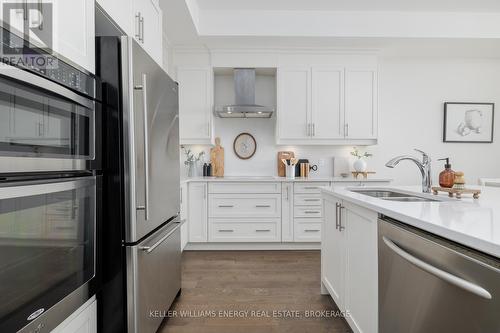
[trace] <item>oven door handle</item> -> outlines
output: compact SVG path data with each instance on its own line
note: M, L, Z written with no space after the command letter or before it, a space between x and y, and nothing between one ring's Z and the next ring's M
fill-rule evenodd
M0 187L0 200L17 198L61 192L72 190L83 187L95 185L96 183L96 176L90 176L83 178L71 178L63 179L51 182L41 181L29 181L16 183L16 186L10 186Z
M179 221L181 222L174 222L174 226L168 231L166 235L165 235L159 240L157 242L150 246L143 246L139 248L141 250L147 252L145 253L150 253L152 252L166 240L186 221L184 220Z
M10 65L3 64L0 69L0 76L6 77L8 78L17 80L30 85L35 86L56 94L72 101L88 109L94 109L94 102L90 99L79 95L61 85L39 76L29 72Z
M405 251L398 246L391 240L384 236L382 238L385 244L393 251L398 255L410 263L426 272L435 276L459 288L474 294L482 298L487 299L492 299L491 295L488 291L481 287L452 274L438 268L427 263L422 260L415 257Z

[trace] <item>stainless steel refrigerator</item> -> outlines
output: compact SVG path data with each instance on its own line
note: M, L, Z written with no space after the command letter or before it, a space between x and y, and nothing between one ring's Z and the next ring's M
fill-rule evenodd
M181 287L181 265L179 208L180 204L178 86L156 62L148 55L136 41L129 37L114 38L102 37L97 40L98 72L104 84L104 92L106 103L104 124L106 148L104 163L105 194L104 210L109 224L103 227L104 284L100 299L99 326L103 332L155 332L163 318L154 314L168 310ZM106 244L110 240L109 249Z

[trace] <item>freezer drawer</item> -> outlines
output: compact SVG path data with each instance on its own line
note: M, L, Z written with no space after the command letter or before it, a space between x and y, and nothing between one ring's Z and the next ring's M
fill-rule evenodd
M181 287L181 265L180 232L181 222L171 222L144 241L135 246L127 247L127 289L128 321L129 333L155 333L163 318L159 316L151 316L149 311L167 311L170 307Z
M379 220L379 332L405 332L409 333L448 332L461 333L500 332L500 320L498 314L500 310L500 261L448 241L446 241L419 230L388 219Z

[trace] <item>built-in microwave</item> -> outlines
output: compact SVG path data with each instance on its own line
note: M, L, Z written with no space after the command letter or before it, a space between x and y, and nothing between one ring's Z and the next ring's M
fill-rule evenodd
M15 180L10 182L0 182L0 332L33 332L38 327L44 328L42 332L49 331L60 323L96 292L92 288L93 279L96 273L96 227L98 219L98 193L100 189L100 177L92 176L49 179Z
M4 63L0 63L0 173L9 173L40 172L96 169L99 165L99 140L100 128L100 105L97 99L97 81L95 77L59 60L57 68L34 70Z

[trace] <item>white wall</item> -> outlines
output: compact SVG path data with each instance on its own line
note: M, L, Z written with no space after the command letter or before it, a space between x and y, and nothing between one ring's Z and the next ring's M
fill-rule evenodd
M395 184L420 184L420 174L416 166L404 161L394 169L384 167L385 162L396 155L405 154L418 154L412 148L419 148L429 153L434 160L433 165L435 181L444 163L435 161L439 158L450 157L453 169L463 171L468 182L476 184L479 177L500 177L500 144L498 135L500 116L496 117L494 144L462 144L442 142L443 116L443 105L444 101L467 102L487 102L500 103L500 59L473 59L421 57L417 58L386 58L379 58L379 138L378 145L365 148L375 155L368 160L369 169L377 172L377 176L393 178ZM352 160L349 155L350 147L284 147L274 145L274 120L215 119L215 132L221 139L226 152L225 175L276 175L276 153L280 150L294 150L298 157L309 158L312 163L320 164L318 176L332 176L332 157L336 157L336 175L347 170ZM244 161L237 159L232 150L232 143L236 135L246 130L256 137L258 147L256 155L250 160ZM209 147L194 147L194 151L203 149L208 151Z

